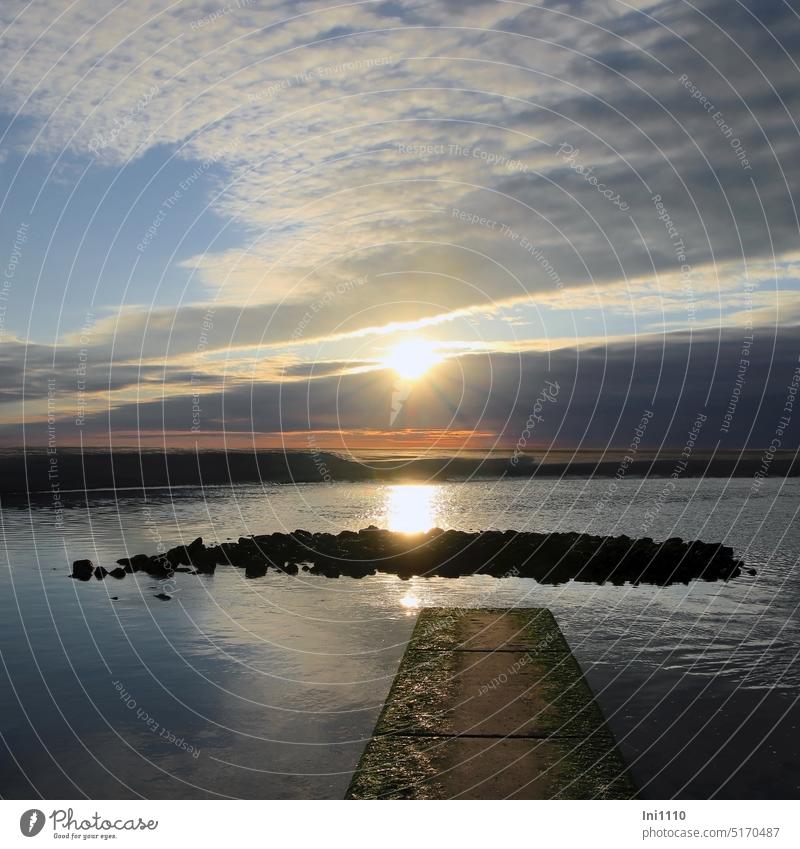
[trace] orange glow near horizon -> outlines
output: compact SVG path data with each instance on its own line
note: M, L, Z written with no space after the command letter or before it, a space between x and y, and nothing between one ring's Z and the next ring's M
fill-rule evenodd
M495 447L497 435L490 431L422 429L379 430L361 429L357 430L330 430L253 433L241 431L202 431L198 432L180 431L154 432L114 431L109 439L108 435L93 437L88 433L82 443L69 444L65 441L61 447L107 448L112 447L128 449L241 450L302 450L317 449L342 453L360 450L442 451L487 450Z

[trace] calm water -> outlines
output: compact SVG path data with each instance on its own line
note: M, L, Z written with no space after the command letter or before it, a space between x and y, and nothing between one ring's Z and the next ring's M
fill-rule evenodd
M753 498L748 480L680 480L674 493L665 493L664 481L623 481L611 499L608 481L488 481L421 486L350 484L252 487L93 497L68 504L61 531L46 500L33 507L6 502L2 505L2 562L0 566L0 732L0 795L7 797L341 797L382 704L420 605L489 606L548 606L554 611L586 672L645 797L800 797L798 576L800 481L768 481ZM378 576L360 581L274 575L246 581L241 570L220 566L215 576L177 575L170 602L154 598L162 587L146 574L83 584L67 578L72 559L87 557L108 566L125 553L151 552L202 535L207 542L278 530L340 531L372 524L406 531L436 526L469 529L571 530L724 541L759 572L756 578L669 588L568 585L547 588L522 579L412 580Z

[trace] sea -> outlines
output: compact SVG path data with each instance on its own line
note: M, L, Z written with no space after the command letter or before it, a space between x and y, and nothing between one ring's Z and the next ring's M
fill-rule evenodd
M0 796L7 798L342 798L377 718L420 610L425 607L548 607L553 611L599 702L643 799L800 797L800 617L800 522L800 479L635 479L531 479L420 483L344 482L78 493L0 501ZM72 560L86 557L111 569L119 557L159 551L201 536L207 544L253 534L300 529L337 533L372 525L404 532L441 528L616 534L723 542L758 573L723 582L667 586L603 586L572 582L553 587L518 578L401 579L387 574L356 580L273 573L249 580L240 569L220 565L213 577L182 574L161 582L146 574L81 582L69 578Z

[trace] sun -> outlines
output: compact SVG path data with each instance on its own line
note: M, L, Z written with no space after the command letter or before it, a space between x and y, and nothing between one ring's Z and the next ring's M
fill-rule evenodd
M384 359L385 366L394 370L401 378L412 381L421 377L434 366L441 362L443 358L438 352L436 344L425 339L415 337L404 340L391 348Z

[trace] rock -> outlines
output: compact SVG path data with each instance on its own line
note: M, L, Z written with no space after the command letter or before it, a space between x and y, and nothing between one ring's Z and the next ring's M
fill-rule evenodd
M110 576L116 579L121 579L125 577L127 573L126 569L119 566L114 569L110 570L108 573Z
M87 558L82 560L77 560L73 562L71 577L78 580L86 581L91 578L95 568L93 562Z
M208 558L200 561L196 561L195 564L196 569L195 574L214 574L217 564L213 558Z
M164 578L173 576L174 572L173 566L164 554L160 554L149 558L143 568L144 571L151 575Z
M264 576L266 574L268 566L265 561L257 559L252 559L245 565L245 572L246 578L255 578Z
M181 545L176 546L166 552L166 557L173 566L192 566L195 559L202 558L205 554L205 547L203 543L202 537L198 537L187 546Z
M109 574L105 568L101 566L97 566L93 571L94 577L98 580L103 580L107 574Z
M142 554L137 554L130 558L121 558L116 561L120 566L124 567L126 572L131 573L138 571L143 570L150 559L148 555Z
M154 597L161 600L171 600L172 597L168 594L163 592L157 593Z
M541 583L556 585L573 580L589 583L669 585L697 580L728 580L755 572L736 559L732 549L719 543L685 541L676 537L657 543L650 538L633 539L625 535L606 537L582 533L542 533L492 530L472 532L434 528L423 534L399 534L372 525L357 532L312 533L301 528L291 534L276 533L244 537L206 548L200 536L189 544L152 557L140 555L119 562L128 571L142 569L157 578L169 577L175 571L213 574L218 563L228 563L244 569L247 578L263 577L270 567L290 575L302 571L331 578L346 576L359 579L378 572L396 575L405 581L414 576L450 578L478 574L499 578L516 577L532 578ZM73 567L74 577L93 573L94 567L88 560L89 567Z
M336 563L325 558L317 558L315 561L313 566L309 570L311 574L319 575L323 575L328 578L339 578L341 573L340 569Z

